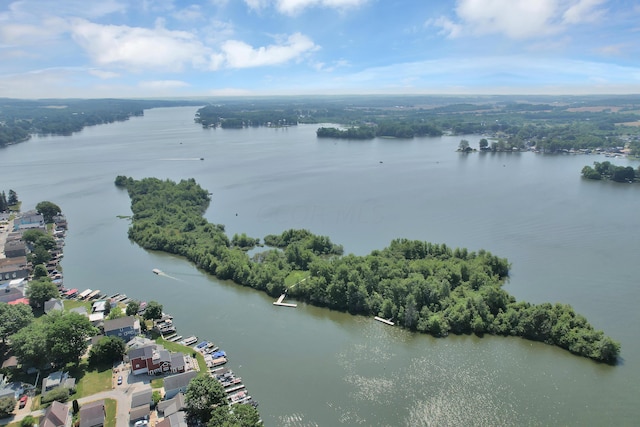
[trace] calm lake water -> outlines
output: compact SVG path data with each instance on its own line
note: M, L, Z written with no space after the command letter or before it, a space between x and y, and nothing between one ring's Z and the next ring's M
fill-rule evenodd
M108 293L122 292L141 300L158 300L175 318L179 333L212 340L230 355L230 368L243 378L267 426L408 426L639 425L638 384L640 377L640 309L640 241L639 236L640 186L581 180L582 166L606 159L596 156L545 156L527 153L465 155L454 152L461 137L417 138L410 140L378 139L371 141L317 140L315 124L281 129L205 130L192 122L196 108L149 109L144 116L125 122L88 128L69 137L36 137L27 142L1 149L0 190L15 189L26 210L44 199L60 204L70 223L63 264L66 287L101 289ZM206 276L183 259L143 250L127 239L128 221L117 216L130 214L128 195L112 184L118 174L141 178L151 176L176 180L192 177L214 195L206 219L226 225L228 234L244 232L256 238L299 226L327 236L350 252L361 254L385 247L392 238L403 237L490 251L512 262L511 279L505 288L520 300L567 303L622 344L622 362L617 366L602 365L553 347L516 338L461 336L436 339L379 324L370 319L299 304L297 309L275 308L266 295ZM153 275L151 269L159 268L174 278ZM637 163L621 159L613 162L637 167ZM468 137L473 147L480 137Z

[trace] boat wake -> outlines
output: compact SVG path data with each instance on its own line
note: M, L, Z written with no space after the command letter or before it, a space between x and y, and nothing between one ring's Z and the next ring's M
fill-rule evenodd
M156 269L153 270L153 271L156 275L169 278L177 281L184 282L186 282L185 281L179 278L174 277L160 270Z

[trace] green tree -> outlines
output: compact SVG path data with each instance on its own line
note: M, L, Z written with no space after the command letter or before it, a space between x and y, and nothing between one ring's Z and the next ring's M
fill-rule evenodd
M31 367L40 368L44 367L48 360L47 343L47 325L43 322L33 322L10 337L14 353L20 362L25 367Z
M16 333L31 324L34 318L33 313L30 306L24 304L10 305L0 301L0 338L4 341L10 336Z
M128 316L132 316L137 314L140 308L140 303L136 301L132 301L127 304L126 311L126 315Z
M485 150L488 148L489 144L487 139L485 138L481 138L479 142L479 146L480 150Z
M30 415L25 416L20 422L20 426L23 427L32 427L35 425L37 425L37 419Z
M220 382L208 375L201 375L191 380L189 384L185 396L185 411L189 419L193 422L207 423L211 417L211 413L214 407L219 406L227 405L226 393Z
M43 264L38 264L34 266L33 271L33 275L34 279L41 279L47 277L48 277L48 272L45 265Z
M581 172L583 178L594 180L600 180L602 179L602 175L596 170L590 166L586 165L588 166L584 166Z
M111 308L106 319L111 320L119 318L124 317L124 314L122 308L118 306L114 306L116 307Z
M147 306L144 313L144 319L159 319L162 317L163 311L163 305L155 301L150 301L147 305Z
M59 297L59 291L55 284L54 284L47 278L45 279L35 280L29 283L26 294L29 299L29 304L34 308L39 308L43 307L45 302L50 300L50 299Z
M58 366L63 366L69 363L79 363L81 357L85 352L88 346L88 339L98 331L92 325L87 317L73 312L69 312L61 313L55 312L47 316L46 340L47 348L47 352L51 361Z
M113 336L105 336L100 339L99 342L93 345L89 353L89 363L93 365L106 364L121 360L125 353L125 343L121 338Z
M16 399L12 396L10 396L6 397L0 398L0 418L2 418L6 417L13 412L17 403Z
M152 394L152 397L153 407L156 407L158 403L162 400L162 396L159 390L154 390Z
M469 144L469 141L465 139L462 139L459 144L458 151L466 152L471 151L471 148Z
M49 201L42 201L36 205L36 211L41 214L42 214L44 219L46 223L53 223L53 217L60 214L62 212L59 206Z
M70 392L68 388L61 386L59 386L43 394L41 400L42 403L47 403L55 401L62 402L66 402L70 396Z
M9 191L8 204L9 206L13 206L19 203L18 197L16 192L14 190L10 189Z
M262 425L258 411L251 405L244 404L237 404L232 407L224 406L217 407L212 411L210 420L207 425L209 427L257 427Z
M45 264L51 260L51 255L48 250L41 246L36 246L32 252L28 256L29 261L34 265L39 264Z

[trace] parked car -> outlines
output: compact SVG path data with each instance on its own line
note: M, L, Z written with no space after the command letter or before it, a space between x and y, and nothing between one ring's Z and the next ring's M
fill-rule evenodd
M141 427L149 425L147 420L140 420L135 422L134 427Z
M27 395L23 395L19 400L19 408L21 409L25 407L27 402L28 397Z
M123 381L123 377L121 376L119 376L117 380L117 384L120 385L121 385Z

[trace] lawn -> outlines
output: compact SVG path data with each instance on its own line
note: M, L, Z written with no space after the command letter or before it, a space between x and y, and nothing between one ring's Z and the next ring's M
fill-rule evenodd
M76 393L70 397L70 400L76 399L112 389L113 381L112 377L113 375L111 365L103 365L96 368L89 368L86 361L83 361L78 368L71 370L70 374L77 379L76 388Z
M21 423L21 421L15 421L17 422L13 422L6 425L6 427L20 427ZM35 425L39 425L39 417L33 417L35 421Z
M151 387L154 389L160 388L164 387L164 378L157 378L152 380L151 381Z
M72 309L80 307L84 307L86 308L88 313L92 312L91 311L91 302L74 300L64 300L63 302L65 311L69 311Z
M112 399L105 399L105 410L106 414L104 427L116 427L117 404L116 400Z
M288 276L285 279L285 286L288 288L296 284L310 275L311 274L307 271L303 271L295 270L290 272Z
M161 338L156 339L157 343L162 345L166 349L173 352L179 352L191 355L195 353L198 363L201 372L207 372L208 370L202 354L196 351L191 347L185 346L181 344L167 341Z

